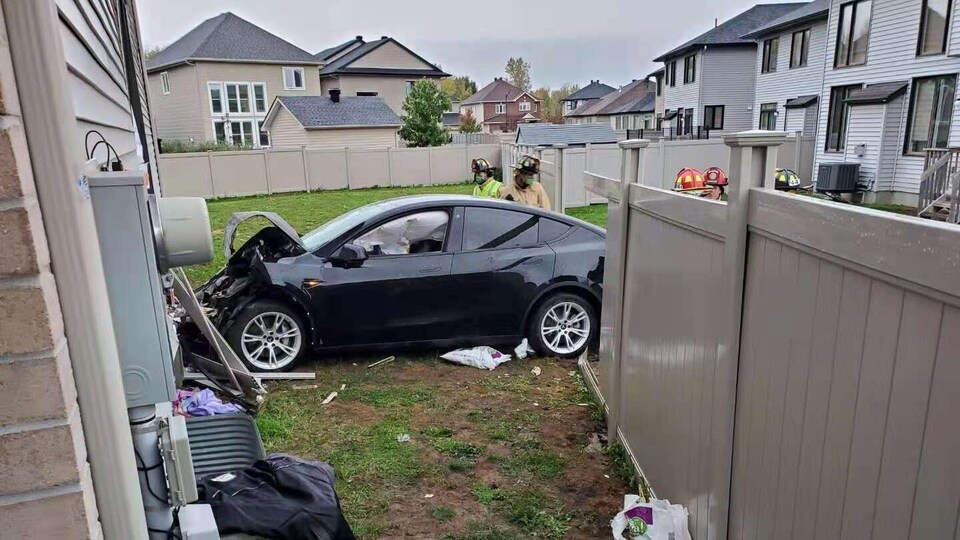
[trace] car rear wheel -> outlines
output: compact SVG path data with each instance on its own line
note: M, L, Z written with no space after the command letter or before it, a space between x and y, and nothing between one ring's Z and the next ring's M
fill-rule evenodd
M254 371L267 372L287 371L292 368L303 354L306 342L305 329L300 317L293 311L283 304L270 301L255 301L243 310L231 327L227 337L228 341L240 358Z
M542 354L567 358L576 358L587 348L594 338L598 325L595 312L589 302L577 295L562 293L551 297L539 305L533 317L528 337L534 348Z

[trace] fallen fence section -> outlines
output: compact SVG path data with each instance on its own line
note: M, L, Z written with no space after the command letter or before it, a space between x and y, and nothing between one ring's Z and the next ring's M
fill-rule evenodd
M690 530L695 539L845 537L955 539L960 508L960 431L955 428L960 404L960 274L960 227L774 191L771 184L785 133L749 132L725 137L731 181L728 202L709 201L647 185L653 145L646 141L620 142L624 182L590 171L583 173L586 189L609 200L598 386L607 409L611 434L624 444L660 497L685 505L690 513Z
M500 146L496 144L472 144L468 145L421 148L344 148L334 149L280 148L246 151L161 154L158 163L161 180L161 189L164 196L194 196L214 198L287 192L395 186L432 185L463 182L471 178L470 164L474 158L485 158L495 167L500 166Z

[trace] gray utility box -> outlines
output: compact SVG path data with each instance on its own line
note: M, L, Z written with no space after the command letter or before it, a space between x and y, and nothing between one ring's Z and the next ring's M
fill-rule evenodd
M119 356L127 403L130 408L174 400L176 390L173 376L171 343L155 247L154 230L159 231L159 214L150 215L148 197L142 175L131 172L101 173L89 179L90 190Z

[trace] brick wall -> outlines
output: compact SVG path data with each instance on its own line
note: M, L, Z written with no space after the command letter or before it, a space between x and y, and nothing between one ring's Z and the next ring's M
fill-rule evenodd
M3 19L0 12L0 415L0 539L65 539L101 537L70 360L58 299L56 278L51 268L41 212L35 192L28 149L20 116L19 104Z

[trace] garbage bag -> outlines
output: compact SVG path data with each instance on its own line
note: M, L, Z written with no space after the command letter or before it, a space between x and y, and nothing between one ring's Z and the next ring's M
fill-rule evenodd
M667 500L652 499L648 502L644 502L638 495L624 495L624 510L615 517L611 523L614 540L691 540L688 525L688 512L682 505L672 504Z
M493 370L499 365L511 359L511 355L506 355L491 347L487 346L481 346L467 349L458 349L440 356L444 359L456 363L482 369Z

